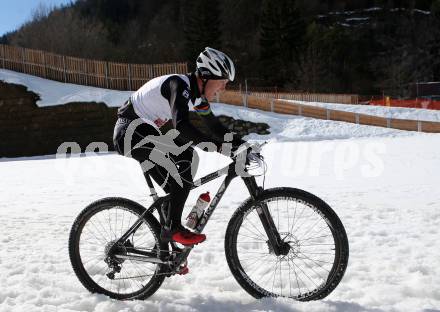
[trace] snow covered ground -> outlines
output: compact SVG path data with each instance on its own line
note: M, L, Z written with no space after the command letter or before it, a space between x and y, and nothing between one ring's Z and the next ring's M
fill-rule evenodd
M227 223L233 212L246 197L246 189L239 179L233 181L205 230L208 240L195 248L189 259L190 274L167 279L155 295L144 301L119 302L103 296L88 293L79 282L71 269L67 247L68 234L75 218L84 207L96 199L109 196L121 196L135 200L146 206L151 202L139 165L133 160L110 153L65 159L52 156L8 159L0 158L0 286L0 312L21 311L99 311L105 312L128 311L339 311L440 311L440 247L438 240L440 229L440 148L440 134L426 134L276 114L218 104L214 104L214 112L248 120L269 123L271 134L264 136L251 135L248 139L269 140L263 151L269 166L265 187L286 186L302 188L319 196L332 206L345 225L350 245L350 260L344 279L332 294L322 301L302 303L286 299L272 299L256 300L242 290L230 273L224 255L223 240ZM228 160L220 155L201 152L201 164L196 178L223 166ZM220 179L209 183L191 193L183 215L188 213L200 193L206 190L216 192ZM102 101L88 95L81 100ZM5 71L0 70L0 80L4 79ZM408 118L415 119L415 115L408 113ZM52 104L61 104L57 98Z
M224 255L223 239L227 223L234 210L246 197L245 187L239 179L234 180L205 230L209 240L194 249L189 259L190 274L167 279L155 295L145 301L117 302L104 296L89 294L79 282L71 269L67 248L68 234L73 221L82 208L94 200L108 196L123 196L148 205L151 201L139 167L135 161L113 154L57 159L53 156L29 158L1 159L0 201L0 223L2 228L0 238L0 281L0 311L257 311L440 311L440 247L438 243L440 219L440 194L437 189L440 182L440 134L423 134L326 121L313 121L298 117L291 119L281 115L261 113L254 110L238 109L232 114L250 119L269 122L276 133L259 139L270 139L263 152L269 165L265 187L288 186L302 188L321 197L335 209L346 228L350 244L350 257L348 269L342 282L330 296L320 302L300 303L285 299L256 300L242 290L230 273ZM202 159L197 177L212 171L226 162L226 157L201 152ZM197 191L192 192L185 208L184 216L188 213L200 192L207 190L215 192L221 180L211 182ZM214 105L215 113L225 113L230 108L225 105Z

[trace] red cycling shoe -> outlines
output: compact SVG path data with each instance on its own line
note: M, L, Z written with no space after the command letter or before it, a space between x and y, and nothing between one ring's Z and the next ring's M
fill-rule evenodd
M172 240L183 245L193 245L198 244L206 240L206 235L204 234L200 234L194 233L186 229L180 229L173 233L172 236Z

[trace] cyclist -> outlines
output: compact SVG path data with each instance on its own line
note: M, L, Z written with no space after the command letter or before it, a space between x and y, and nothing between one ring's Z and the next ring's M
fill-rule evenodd
M113 138L116 151L122 155L129 155L142 164L149 159L153 147L161 148L156 144L144 140L151 135L160 136L170 123L179 133L174 141L180 145L188 144L193 145L203 142L213 142L219 152L225 136L228 131L212 113L209 102L213 100L217 92L223 91L229 81L233 81L235 76L235 68L233 62L226 54L212 48L206 47L199 55L196 62L196 72L184 75L178 74L161 76L149 81L138 90L132 94L125 104L118 109L118 119L115 126ZM181 225L182 212L192 184L198 162L198 158L193 148L189 148L177 155L167 155L177 164L181 183L168 176L164 168L156 165L148 171L150 175L170 196L170 207L168 207L166 227L161 230L161 236L185 245L190 245L200 243L206 239L205 235L192 232ZM212 134L207 136L190 123L188 114L191 105L199 116L201 116ZM141 121L136 127L132 136L129 150L124 150L124 140L128 127L134 120ZM232 141L232 147L239 147L244 141L235 134Z

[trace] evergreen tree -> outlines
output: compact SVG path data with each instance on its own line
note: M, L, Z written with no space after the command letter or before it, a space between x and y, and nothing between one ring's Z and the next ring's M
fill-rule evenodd
M399 97L403 97L408 96L410 84L423 81L430 81L434 79L435 75L435 68L438 68L439 61L438 60L439 46L438 41L439 37L436 38L437 28L432 26L435 24L435 14L430 17L421 19L416 16L413 11L403 11L396 15L390 16L388 20L384 22L384 31L380 31L377 37L376 43L380 45L380 50L373 60L372 65L376 74L376 85L388 95ZM425 30L432 28L429 32Z
M8 33L7 33L4 35L0 36L0 44L9 44L9 37L12 33L10 32Z
M186 55L189 62L193 63L196 56L207 46L221 50L220 12L218 0L190 0L184 2L185 7L184 12L184 23L185 45Z
M93 18L98 19L106 27L110 41L116 44L122 40L121 35L124 31L127 24L136 17L142 4L142 0L126 0L122 1L118 0L79 0L75 5L77 9L84 16L93 16Z
M321 26L315 23L311 23L308 28L307 33L305 38L307 43L299 59L298 78L298 89L307 92L320 92L326 89L325 81L323 81L328 75L328 66L322 44L322 37L326 30Z
M298 63L299 56L306 28L306 24L297 7L295 0L265 0L263 3L263 8L260 27L260 38L261 58L265 79L280 86L284 85L295 80L294 69Z
M431 27L429 44L428 44L431 57L430 60L430 67L432 70L432 81L440 81L440 57L439 59L440 51L440 0L434 0L431 6L430 27Z

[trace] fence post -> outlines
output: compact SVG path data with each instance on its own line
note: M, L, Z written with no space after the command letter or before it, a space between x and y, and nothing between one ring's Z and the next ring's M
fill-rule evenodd
M248 90L247 79L245 79L245 89L244 104L243 102L245 108L246 107L248 106Z
M47 78L47 68L46 57L46 53L47 52L43 51L43 56L44 72L44 78Z
M132 90L131 75L131 64L128 64L128 90L130 91Z
M2 68L6 68L5 65L5 60L6 56L5 53L5 45L2 45Z
M88 82L87 67L87 60L83 59L83 69L85 81L85 85L88 86Z
M108 63L106 60L105 65L105 75L106 87L107 89L109 88L109 84L108 69Z
M150 81L153 77L153 65L151 64L148 65L149 75L149 79Z
M22 48L22 72L25 73L25 48Z
M63 55L62 59L63 61L63 75L64 81L66 84L67 80L66 67L66 65L65 56Z

